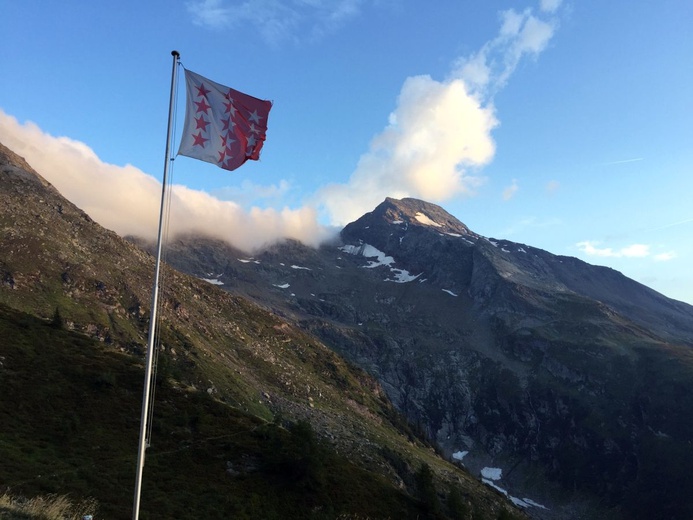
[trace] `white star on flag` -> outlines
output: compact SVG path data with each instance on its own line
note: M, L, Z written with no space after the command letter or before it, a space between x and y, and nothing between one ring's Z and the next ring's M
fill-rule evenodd
M234 170L249 160L258 160L266 137L268 115L273 103L258 99L212 81L185 69L186 93L186 116L178 154L215 164L226 170Z

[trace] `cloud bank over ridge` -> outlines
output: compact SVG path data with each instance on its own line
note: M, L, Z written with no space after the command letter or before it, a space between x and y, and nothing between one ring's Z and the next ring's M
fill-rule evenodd
M90 215L95 221L123 236L132 235L154 239L157 231L161 194L161 182L131 165L121 166L104 163L86 144L64 137L55 137L43 132L38 126L30 122L23 124L0 110L0 141L21 156L68 199ZM249 251L284 238L292 238L314 247L331 235L331 231L318 223L316 212L308 207L296 210L254 209L247 211L233 202L219 200L204 192L190 189L184 186L174 185L171 191L171 209L169 230L171 234L196 232L228 241L240 248Z

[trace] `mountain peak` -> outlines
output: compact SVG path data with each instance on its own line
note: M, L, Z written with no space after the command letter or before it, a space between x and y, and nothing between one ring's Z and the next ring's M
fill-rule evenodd
M364 215L354 222L347 225L342 232L343 236L347 237L359 230L392 225L403 225L407 226L430 227L441 233L464 235L474 235L468 227L438 205L414 198L395 199L388 197L372 211Z

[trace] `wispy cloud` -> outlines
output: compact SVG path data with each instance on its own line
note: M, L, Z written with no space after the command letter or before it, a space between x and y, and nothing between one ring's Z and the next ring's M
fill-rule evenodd
M495 93L504 87L524 56L537 57L547 46L558 26L558 19L553 16L541 18L534 15L532 10L528 8L520 12L511 9L501 13L501 26L498 36L486 43L477 53L457 59L452 76L462 78L473 93L491 99ZM542 2L557 7L560 2ZM544 12L553 12L545 8Z
M547 183L546 188L546 192L551 195L552 195L557 192L560 188L560 182L559 182L555 180L552 180Z
M516 179L513 179L511 185L507 187L503 190L502 197L505 202L513 198L518 191L519 190L519 186Z
M247 0L232 5L228 0L190 0L185 4L194 24L214 29L238 27L242 24L250 24L259 32L267 43L274 45L287 41L298 41L299 37L319 38L336 30L349 20L359 15L363 3L367 0Z
M193 23L197 25L206 26L213 28L223 27L229 23L231 19L231 8L224 6L222 0L199 0L186 3L187 10L192 15Z
M656 231L685 224L691 223L693 222L693 218L689 218L691 219L687 219L671 223L654 228L648 231Z
M563 0L540 0L540 9L545 12L554 13L560 6Z
M650 246L643 244L634 244L615 250L609 247L603 248L597 247L600 243L588 241L583 241L576 244L577 247L584 253L590 256L605 257L645 257L650 255Z
M524 232L528 229L543 229L563 224L560 218L539 219L534 216L529 216L520 219L514 222L508 227L498 233L497 236L508 237L515 236Z
M619 160L600 163L601 166L614 165L628 163L643 161L645 159L641 157L639 158L635 158Z
M614 249L609 247L599 247L599 242L586 241L576 243L576 247L585 254L589 256L617 258L642 258L651 257L657 261L667 261L677 257L676 253L671 251L655 254L651 253L651 246L644 244L632 244L618 249Z

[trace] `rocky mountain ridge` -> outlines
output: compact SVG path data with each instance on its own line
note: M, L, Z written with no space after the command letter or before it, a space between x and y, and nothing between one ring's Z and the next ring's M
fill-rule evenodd
M693 502L684 490L692 488L693 399L688 391L693 381L691 306L667 298L613 271L513 242L479 236L440 207L415 199L389 200L344 229L339 240L315 249L290 241L251 254L203 237L178 237L169 245L168 262L189 276L167 269L170 290L164 294L164 347L167 378L181 391L197 393L268 422L284 415L292 421L308 419L320 435L355 461L410 491L412 470L425 460L441 484L451 479L462 487L469 505L488 515L510 510L491 487L503 489L534 518L688 518L693 516ZM128 356L143 354L152 270L152 256L94 223L7 149L1 148L0 224L2 245L0 305L50 321L57 309L66 326ZM467 467L485 486L441 460L416 439L419 434L429 437L447 458ZM329 351L325 346L366 370L371 377ZM408 430L386 398L409 420Z
M165 268L163 281L158 385L171 430L157 432L162 449L153 444L149 457L152 462L176 453L175 467L186 461L194 446L202 446L209 465L193 484L200 487L206 478L215 494L188 494L180 480L186 473L169 474L155 462L150 468L150 488L164 496L185 495L188 502L199 500L198 511L205 511L210 500L222 508L214 514L239 517L273 503L270 518L283 508L280 499L291 503L285 514L295 518L324 518L352 514L378 517L388 505L358 498L376 491L391 498L398 514L413 518L434 510L447 517L457 510L467 510L483 518L524 517L522 511L465 471L439 457L396 412L377 381L333 352L290 319L270 312L240 296L225 292L209 282ZM0 378L14 376L0 399L0 414L5 418L0 438L0 485L22 492L93 493L107 511L123 510L121 501L130 498L129 479L109 467L127 467L119 451L114 465L103 466L102 458L137 431L139 408L127 419L120 402L130 402L142 387L132 388L132 378L144 354L153 266L152 256L92 221L11 151L0 145L0 325L7 335L0 340ZM294 453L296 440L313 447L312 430L326 447L317 451L355 479L330 486L319 461L307 458L311 453ZM44 373L57 369L51 379L26 373L43 348L51 360L69 359L70 366L44 368ZM275 479L261 484L265 497L243 486L261 471ZM96 402L91 410L61 409L59 403ZM306 488L271 487L273 481L284 482L289 475ZM198 517L182 503L172 518ZM417 475L421 469L428 499L419 498ZM70 471L72 453L80 453L79 468ZM48 416L41 418L48 394L53 394ZM277 445L274 455L261 446L263 440ZM226 491L246 493L232 500L223 498ZM224 435L217 423L240 432ZM108 442L110 449L90 446L92 442ZM31 386L22 405L22 384ZM447 490L455 488L455 500L448 498ZM145 510L158 504L144 499ZM42 402L27 401L36 392ZM238 436L246 445L233 444ZM54 467L69 468L55 474Z
M387 199L373 211L345 227L338 242L314 250L290 241L251 255L240 252L223 243L198 237L180 237L171 244L169 261L178 268L250 298L274 312L296 321L301 327L375 376L399 410L436 442L449 457L467 452L462 461L475 473L486 467L503 467L503 480L495 483L550 505L551 511L531 511L538 518L566 518L564 504L585 504L586 518L686 518L693 513L691 500L669 490L670 484L693 486L684 467L693 463L687 450L693 435L693 401L685 388L693 381L693 307L668 298L614 271L522 244L479 236L438 206L413 199Z

